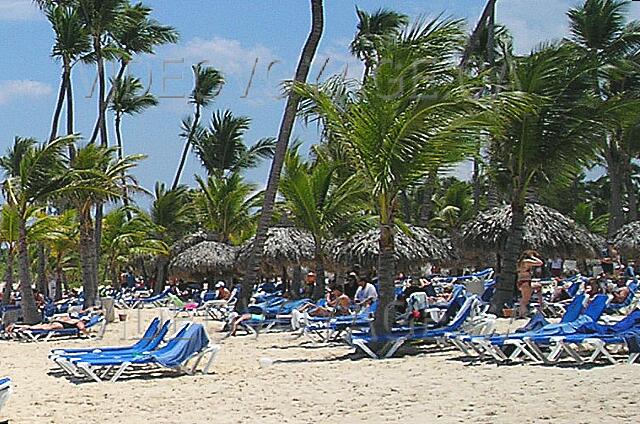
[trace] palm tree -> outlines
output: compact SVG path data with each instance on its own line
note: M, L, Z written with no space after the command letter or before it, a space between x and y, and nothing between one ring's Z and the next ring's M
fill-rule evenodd
M84 300L84 306L89 307L95 304L98 285L98 268L99 260L96 254L97 250L96 243L102 239L96 237L93 210L106 202L119 200L125 191L134 190L141 190L129 172L143 156L139 155L126 156L121 159L114 158L115 149L103 147L90 143L84 147L77 150L76 156L70 161L70 170L69 183L64 192L65 198L76 208L79 227L79 252L82 271Z
M5 284L3 292L2 305L9 303L13 285L15 281L14 276L15 250L19 238L18 223L19 217L17 209L13 206L6 204L1 208L0 229L0 242L5 243L7 247L6 270L4 280Z
M115 130L118 148L117 150L119 159L123 159L123 143L121 131L121 123L123 115L133 115L142 113L146 109L158 105L158 99L147 90L143 92L144 88L140 79L127 75L123 79L117 80L111 80L114 88L110 108L114 113Z
M378 51L379 46L392 39L400 36L402 28L408 24L408 16L391 10L382 8L372 13L369 13L356 7L356 13L358 17L357 32L350 46L351 53L363 61L365 67L364 71L363 82L367 79L374 68L380 59Z
M495 101L493 112L499 129L494 134L491 146L493 166L493 178L509 199L512 213L512 223L503 254L503 264L496 291L492 304L495 311L501 311L505 303L511 300L516 279L516 268L524 234L524 208L529 194L537 185L542 186L549 181L568 184L578 175L585 164L595 156L593 138L598 132L587 118L585 104L589 99L585 88L584 65L574 59L571 48L564 46L549 46L511 63L509 74L510 86L504 95L518 94L527 98L526 107L516 106L500 94Z
M188 232L196 228L193 203L188 190L186 186L180 185L174 190L167 190L164 183L156 182L154 193L154 199L150 211L150 216L153 223L160 229L158 233L155 237L164 241L167 245L171 245ZM153 290L158 294L162 289L166 281L167 271L167 266L169 262L169 255L156 255L156 286Z
M244 133L249 129L250 119L246 117L236 117L226 109L223 113L219 111L213 114L210 127L205 130L197 132L192 139L193 146L196 153L209 175L223 176L225 172L234 173L257 166L260 160L272 157L275 149L275 140L271 138L265 138L258 140L252 147L247 147L244 141ZM184 136L188 137L189 126L186 126Z
M590 88L598 94L598 100L605 109L607 103L618 103L620 93L611 80L615 78L616 71L635 55L640 47L640 21L625 22L625 10L630 2L625 0L586 0L582 6L572 9L568 12L571 33L569 41L581 59L590 64L591 68ZM601 139L601 151L611 183L610 212L608 231L610 236L624 224L622 201L623 179L625 160L617 123L613 123ZM637 105L632 106L637 110Z
M175 190L178 186L187 157L189 150L199 126L202 108L209 106L221 89L224 83L224 79L221 73L217 70L211 67L205 66L202 61L192 67L194 78L194 88L190 97L190 103L194 105L194 114L192 120L186 120L182 123L188 128L185 144L172 186L172 190Z
M36 307L31 285L31 262L29 257L27 235L27 221L34 205L56 196L66 185L67 170L62 155L62 150L73 142L73 137L59 138L45 144L39 144L33 139L16 137L13 146L5 156L0 159L0 166L5 170L6 178L3 183L3 192L8 205L17 211L18 241L18 255L22 314L25 323L35 323L40 321L41 317Z
M315 246L315 258L317 282L313 293L314 298L320 298L324 295L325 269L325 243L332 238L343 237L356 230L364 220L363 209L365 193L364 186L356 174L341 182L337 172L341 164L320 161L313 164L303 163L298 153L298 146L289 150L285 159L285 166L283 175L280 185L280 192L284 198L284 207L296 225L307 230L312 235Z
M381 234L378 276L380 289L378 306L373 328L377 335L389 331L393 315L388 308L394 300L394 232L400 193L421 181L430 171L457 162L470 152L474 134L467 131L466 121L476 106L466 88L458 85L449 62L463 38L460 22L435 20L427 23L419 22L399 40L391 40L377 48L381 59L376 71L365 83L348 106L334 104L328 96L311 86L296 86L298 92L315 103L324 126L334 140L340 143L355 171L371 195L371 208L377 215ZM432 60L422 60L428 54Z
M131 262L134 257L144 255L168 255L168 246L156 237L160 230L145 213L139 210L127 212L125 208L117 208L107 214L104 218L104 231L102 240L106 263L104 271L106 276L110 275L114 286L118 284L118 270Z
M59 121L65 98L67 99L67 135L73 134L73 113L72 80L71 76L73 67L90 49L90 38L82 21L78 8L71 5L62 5L57 4L48 6L45 12L55 34L55 43L53 47L52 56L62 61L62 77L57 101L52 122L50 141L57 137Z
M253 184L247 184L237 172L226 177L211 175L205 180L197 176L196 179L201 190L195 199L196 213L203 227L219 236L219 242L240 244L251 236L255 225L255 215L252 210L260 205L260 193L252 195L256 188Z
M158 46L177 42L179 38L177 31L172 27L163 25L150 17L152 9L140 3L132 5L126 4L122 10L113 29L110 34L116 47L115 51L120 65L116 76L113 80L105 101L107 105L111 104L118 83L123 79L126 69L136 55L141 54L155 54L155 48ZM102 114L97 119L92 135L92 139L96 138L101 124Z
M300 102L300 96L294 91L290 91L280 126L273 159L270 171L260 216L246 275L243 281L241 301L237 302L237 309L244 309L248 303L252 293L253 285L256 280L259 270L259 257L263 251L268 229L273 213L273 209L278 188L281 171L298 110L298 106ZM297 67L293 83L305 83L307 79L311 65L318 47L324 26L324 15L323 0L310 0L311 6L311 30L302 51Z

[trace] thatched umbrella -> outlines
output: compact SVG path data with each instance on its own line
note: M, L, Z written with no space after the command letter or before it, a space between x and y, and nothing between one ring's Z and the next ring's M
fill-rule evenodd
M438 238L425 228L408 225L410 235L396 227L394 240L395 244L395 259L399 269L410 269L424 265L429 262L440 261L448 262L456 259L452 245L448 240ZM329 243L328 249L331 258L339 265L348 267L354 264L359 264L367 268L377 267L379 248L380 230L376 228L358 233L344 240L335 240Z
M524 237L523 249L534 249L548 257L559 255L563 257L582 258L594 258L604 239L591 233L571 219L549 207L531 203L526 205L525 210ZM472 253L503 252L511 224L511 206L503 206L481 213L473 220L465 225L456 238L456 242L464 253Z
M170 274L186 278L202 278L208 276L223 276L233 271L236 263L237 252L237 248L227 244L214 241L203 241L193 246L188 248L173 258L169 265Z
M263 251L261 256L262 260L261 266L263 269L280 270L284 267L311 264L314 260L314 255L315 249L313 239L309 233L303 230L293 227L273 227L268 229L267 237L265 242ZM248 262L249 257L252 251L254 238L253 237L240 247L238 257L239 262L244 263Z
M611 240L613 244L620 252L622 254L627 257L634 257L640 255L640 221L633 221L633 222L626 224L615 233Z

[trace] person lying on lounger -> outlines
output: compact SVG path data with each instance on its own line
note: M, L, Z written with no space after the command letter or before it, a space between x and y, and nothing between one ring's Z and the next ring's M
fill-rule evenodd
M325 307L319 306L309 302L300 308L298 312L303 313L307 312L309 316L320 317L342 316L350 314L350 309L351 299L346 295L341 287L337 285L333 285L327 294Z
M17 331L27 331L40 330L51 331L67 329L77 329L84 334L88 334L85 324L85 320L89 320L89 316L77 319L69 317L58 317L48 323L29 325L15 324L9 325L6 330L8 334Z
M625 302L630 293L630 289L627 287L626 282L624 278L620 278L615 281L615 287L612 291L613 297L611 301L613 303L620 304Z

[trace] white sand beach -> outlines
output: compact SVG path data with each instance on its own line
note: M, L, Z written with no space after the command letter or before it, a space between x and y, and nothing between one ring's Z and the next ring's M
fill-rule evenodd
M278 423L345 422L502 423L603 423L638 422L640 418L636 390L640 372L639 365L604 365L593 367L522 365L499 366L483 362L473 363L463 359L457 351L450 350L380 361L365 359L355 361L346 357L352 350L344 346L317 346L304 339L293 340L287 333L261 335L258 341L244 335L220 341L222 349L210 375L189 376L166 372L130 374L117 383L75 383L62 376L47 358L50 348L129 344L132 340L122 341L123 323L109 324L104 340L71 340L43 343L0 342L0 374L10 376L14 381L14 393L0 416L14 424L38 423L189 423ZM219 323L206 323L212 341L220 340ZM260 367L259 358L271 358L275 363L265 369ZM130 321L127 328L130 337L135 333L136 322ZM155 311L144 311L143 323L148 323Z

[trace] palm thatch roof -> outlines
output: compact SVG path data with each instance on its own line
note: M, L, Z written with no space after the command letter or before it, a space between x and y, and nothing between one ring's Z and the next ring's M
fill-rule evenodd
M182 238L173 244L170 248L170 253L172 257L178 254L195 245L204 241L217 241L218 237L214 234L208 233L202 230L200 230L192 234L186 236Z
M396 227L394 239L395 245L395 257L398 268L407 269L418 267L434 261L448 262L455 260L455 253L449 240L438 238L425 228L408 225L410 235ZM368 268L377 267L378 258L380 250L379 248L380 230L377 228L357 233L345 240L335 240L329 243L328 250L331 257L338 265L347 266L358 264Z
M524 249L534 249L549 257L556 255L574 258L591 258L596 255L604 240L600 237L591 233L583 227L554 209L538 204L530 203L525 208ZM507 205L481 213L473 220L465 225L456 238L456 242L464 252L500 252L504 250L512 219L511 207Z
M626 224L615 233L611 240L613 244L620 252L622 254L629 257L640 255L640 221L633 221L633 222Z
M307 232L298 228L288 227L272 227L268 229L267 236L262 254L262 262L261 267L264 269L275 269L279 270L282 266L302 265L311 263L315 257L315 245L312 236ZM238 257L238 261L247 263L253 248L254 236L240 247Z
M215 276L220 276L230 272L235 268L237 253L237 248L227 244L214 241L202 241L188 248L174 257L169 264L169 271L171 275L179 276L185 278L202 278L210 275Z

